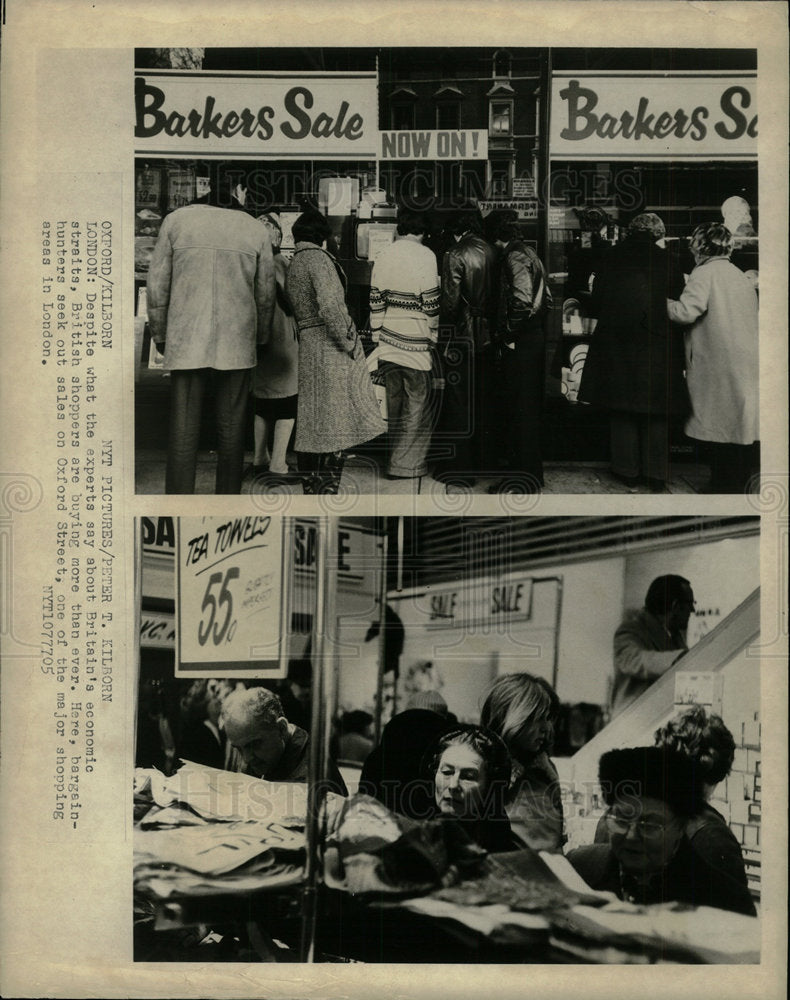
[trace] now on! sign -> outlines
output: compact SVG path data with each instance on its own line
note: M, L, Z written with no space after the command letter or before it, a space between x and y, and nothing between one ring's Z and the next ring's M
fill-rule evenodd
M488 130L406 130L404 131L380 131L379 159L386 160L486 160L488 155Z

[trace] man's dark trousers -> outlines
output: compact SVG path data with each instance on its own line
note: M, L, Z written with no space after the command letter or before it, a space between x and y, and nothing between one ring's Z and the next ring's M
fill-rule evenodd
M243 471L246 419L252 369L222 371L209 368L171 370L171 400L170 433L166 474L166 494L194 494L196 467L202 406L207 384L212 380L215 390L215 410L217 442L216 494L240 494Z

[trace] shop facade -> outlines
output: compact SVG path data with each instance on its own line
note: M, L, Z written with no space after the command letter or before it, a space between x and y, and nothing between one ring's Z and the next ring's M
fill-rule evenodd
M757 270L758 186L757 137L757 71L755 50L556 50L551 51L551 104L547 183L541 201L555 308L548 334L547 365L548 446L555 458L606 459L606 417L575 401L591 336L588 309L591 287L609 249L624 237L629 221L643 212L654 212L665 222L667 250L677 259L677 270L687 274L694 265L686 250L688 238L698 224L723 221L736 226L721 208L730 199L741 199L750 214L749 235L741 238L741 267ZM672 458L677 461L693 451L679 426L673 429Z
M196 199L200 183L226 199L233 177L248 177L248 211L278 213L284 229L283 252L293 250L289 226L307 204L325 211L333 230L333 248L348 277L348 309L362 332L368 327L370 275L377 250L393 238L398 206L428 211L431 226L426 241L440 259L451 242L442 229L453 210L481 211L485 226L503 213L518 221L522 235L547 264L555 306L547 321L544 451L548 461L607 461L608 418L575 400L590 338L587 308L591 285L603 251L620 240L634 215L654 211L665 221L669 250L682 255L686 239L698 223L722 219L722 204L737 197L748 207L751 229L743 267L758 268L757 66L755 50L433 48L200 50L188 68L163 67L153 50L138 50L135 219L135 297L138 383L157 393L156 355L145 335L144 285L148 259L165 214ZM692 450L678 427L673 432L673 460ZM137 432L143 436L151 421L141 420Z

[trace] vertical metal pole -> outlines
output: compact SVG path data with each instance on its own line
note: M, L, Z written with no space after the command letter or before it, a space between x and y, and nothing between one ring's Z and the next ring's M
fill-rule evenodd
M557 598L555 618L555 627L554 631L555 635L552 674L552 686L556 692L558 678L559 654L559 648L561 621L563 592L563 577L557 577Z
M378 666L376 700L375 738L377 745L380 740L382 728L383 698L384 677L386 665L386 620L388 549L388 519L385 515L383 520L382 551L380 569L379 609Z
M137 516L134 520L134 624L135 631L134 656L133 702L134 706L133 731L133 749L135 765L137 760L137 742L139 730L138 724L140 707L141 663L141 648L140 644L143 590L143 554L141 520Z
M403 560L404 538L404 517L399 515L397 527L397 564L396 587L399 594L403 588Z
M381 96L380 79L379 54L377 53L375 58L376 74L377 113L380 117L381 113ZM380 176L380 151L377 145L376 151L375 166L375 185L376 189L381 189ZM387 127L387 122L384 126ZM379 139L376 141L380 143Z
M315 959L315 943L319 870L319 852L322 833L320 819L326 793L326 781L329 739L331 735L331 719L335 710L336 688L332 666L335 626L334 606L335 560L333 556L337 533L337 518L321 516L316 521L316 584L312 642L313 672L312 695L312 715L310 741L310 762L306 825L305 829L306 847L305 879L302 896L302 931L300 955L301 961L312 963Z
M399 516L397 526L397 563L396 584L397 592L400 593L403 589L403 576L404 544L405 524L403 516ZM393 684L393 692L392 707L393 715L397 713L398 685L399 676L396 674Z
M538 127L539 135L541 185L543 197L539 197L539 206L543 212L542 223L539 227L539 238L538 255L545 265L547 272L551 270L548 258L549 246L550 171L551 155L549 133L551 109L552 59L552 48L547 48L541 60L540 88L541 96Z

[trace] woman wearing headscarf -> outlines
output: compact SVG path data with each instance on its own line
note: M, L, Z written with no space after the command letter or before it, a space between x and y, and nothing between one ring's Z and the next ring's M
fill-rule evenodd
M664 492L669 476L669 421L687 415L688 400L683 377L683 347L681 333L672 326L666 312L665 299L678 293L669 257L660 244L666 234L663 222L655 213L643 213L631 221L626 238L608 254L608 265L594 283L590 315L597 320L583 371L578 399L609 410L611 472L629 487L645 481L654 492Z
M711 475L710 491L714 493L739 493L748 491L750 475L756 462L755 445L759 440L758 365L758 301L753 282L729 260L733 244L732 234L723 224L715 223L698 226L693 232L690 246L696 265L681 295L670 299L667 305L669 318L688 327L685 334L686 369L692 412L684 427L688 436L706 444L710 455Z
M471 840L489 852L500 852L514 850L520 846L512 833L504 802L510 775L510 756L503 741L493 733L479 726L463 725L446 732L434 745L426 762L426 771L432 784L435 816L458 821Z
M565 840L563 832L563 809L558 773L549 755L553 740L554 724L559 711L559 698L545 680L524 673L501 675L493 685L485 701L481 715L481 724L503 740L512 758L512 768L506 800L506 808L513 832L520 841L535 850L559 852Z
M341 477L345 450L374 438L386 430L375 395L358 333L345 305L345 276L335 258L323 247L331 234L328 221L320 212L310 209L302 213L291 228L296 245L288 276L287 287L299 330L298 406L295 447L300 454L300 470L308 473L304 483L305 493L337 493Z

